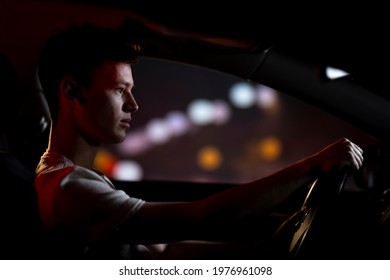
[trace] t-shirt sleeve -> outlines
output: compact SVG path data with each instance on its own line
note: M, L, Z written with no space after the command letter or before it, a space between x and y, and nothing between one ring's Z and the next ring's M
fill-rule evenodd
M55 201L57 202L54 207L55 214L58 220L61 224L74 231L82 234L89 242L93 242L109 238L115 238L119 225L125 221L131 223L131 217L140 209L144 202L143 200L131 197L122 190L113 189L105 179L92 171L77 167L62 179Z

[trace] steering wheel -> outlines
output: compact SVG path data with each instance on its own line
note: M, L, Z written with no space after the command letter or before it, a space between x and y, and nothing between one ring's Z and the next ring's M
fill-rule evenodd
M348 175L343 172L332 172L316 179L311 185L302 206L302 209L306 208L304 216L296 225L295 230L289 248L289 253L291 257L299 257L306 244L315 230L313 229L318 226L318 216L320 216L323 211L327 211L332 205L343 188Z

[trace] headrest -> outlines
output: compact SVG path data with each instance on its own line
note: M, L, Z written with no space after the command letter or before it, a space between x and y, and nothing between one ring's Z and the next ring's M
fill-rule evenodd
M22 110L23 106L23 101L25 97L25 91L23 87L20 82L16 72L10 60L4 53L0 51L0 133L6 132L21 115Z
M0 133L6 133L16 126L16 130L21 130L17 128L22 123L24 132L23 135L37 136L42 134L47 128L49 126L50 120L49 110L45 99L42 93L37 86L29 86L18 77L17 73L7 55L0 51ZM15 130L11 133L15 133Z
M6 54L0 50L0 151L5 151L10 153L22 161L29 169L34 170L39 159L46 147L49 135L50 127L50 118L46 101L43 95L35 85L31 85L21 79L17 74L17 69L13 67L12 63Z

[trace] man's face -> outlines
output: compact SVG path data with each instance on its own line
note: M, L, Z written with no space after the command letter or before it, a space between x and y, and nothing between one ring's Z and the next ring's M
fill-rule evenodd
M131 117L131 113L137 110L138 106L131 92L134 84L131 68L129 64L122 62L104 62L101 66L93 71L91 84L89 88L83 88L83 96L87 101L77 107L77 122L79 126L80 132L89 142L98 144L103 143L116 143L121 142L125 138L126 130L130 127Z

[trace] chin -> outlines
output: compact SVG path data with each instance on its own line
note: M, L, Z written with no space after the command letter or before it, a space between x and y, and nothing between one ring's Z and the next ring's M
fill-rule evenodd
M118 136L113 143L120 143L124 141L126 137L126 134L124 134L119 136Z
M102 142L104 144L116 144L120 143L124 141L126 135L124 134L114 134L109 137L105 138Z

